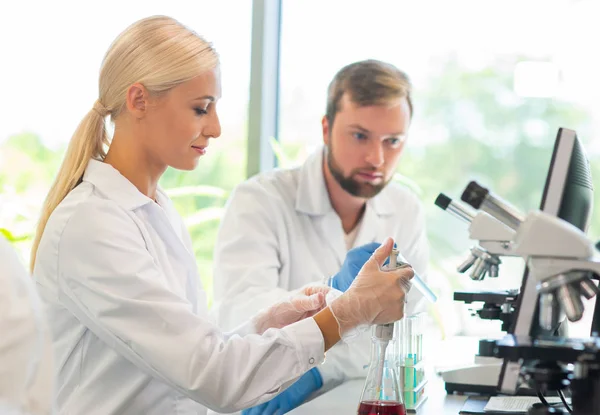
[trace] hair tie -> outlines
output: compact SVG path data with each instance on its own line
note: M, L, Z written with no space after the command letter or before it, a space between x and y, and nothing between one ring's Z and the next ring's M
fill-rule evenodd
M104 117L108 115L110 111L101 103L99 99L95 101L95 102L92 109L102 117Z

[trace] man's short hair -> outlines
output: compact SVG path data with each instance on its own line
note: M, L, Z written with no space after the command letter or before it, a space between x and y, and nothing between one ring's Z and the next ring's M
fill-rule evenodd
M348 93L351 101L360 107L375 105L385 105L406 97L410 110L410 117L412 118L413 109L411 95L412 86L407 75L393 65L382 61L370 59L352 63L342 68L335 76L329 85L326 112L326 117L331 125L340 109L340 102L345 93Z

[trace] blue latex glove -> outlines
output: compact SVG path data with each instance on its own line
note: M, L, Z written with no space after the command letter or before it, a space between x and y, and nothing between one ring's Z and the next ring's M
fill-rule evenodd
M315 391L321 388L323 383L321 375L317 368L313 368L303 375L287 389L271 400L260 405L242 411L242 415L277 415L284 414L300 405Z
M372 242L349 250L340 270L332 279L332 287L340 291L345 292L350 286L365 262L371 257L373 253L381 244L377 242Z

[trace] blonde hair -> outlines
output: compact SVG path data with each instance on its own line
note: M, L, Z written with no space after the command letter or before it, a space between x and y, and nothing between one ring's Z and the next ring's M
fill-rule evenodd
M371 59L352 63L344 67L335 75L328 88L326 111L326 117L332 125L336 115L340 110L340 102L344 94L348 93L351 101L361 107L367 106L388 104L400 98L406 98L409 106L410 114L412 119L413 108L411 95L412 89L411 82L405 73L393 65L379 60Z
M212 45L194 32L174 19L164 16L154 16L137 21L122 32L111 45L102 62L99 79L99 98L80 123L71 139L61 166L43 205L32 248L30 266L33 271L40 240L50 215L68 194L72 190L79 184L90 159L103 160L110 142L106 129L106 118L109 114L113 122L125 108L127 90L133 83L140 83L152 94L161 94L184 82L188 81L208 70L213 69L218 65L218 56Z

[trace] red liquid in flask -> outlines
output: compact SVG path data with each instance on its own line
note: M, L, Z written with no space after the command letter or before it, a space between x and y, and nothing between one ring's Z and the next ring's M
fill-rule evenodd
M404 404L396 402L376 401L364 401L360 403L358 410L358 415L406 415L406 412Z

